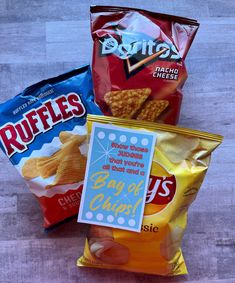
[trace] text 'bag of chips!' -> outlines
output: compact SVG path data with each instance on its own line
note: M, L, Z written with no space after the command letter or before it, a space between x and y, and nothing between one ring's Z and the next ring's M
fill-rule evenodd
M0 145L2 149L25 180L31 191L37 198L41 206L44 216L44 227L48 227L76 214L79 206L86 164L86 147L84 143L86 136L86 117L88 113L93 114L102 114L98 107L94 102L93 89L90 66L85 66L54 78L46 80L40 82L27 88L21 93L14 98L0 105Z
M138 9L121 7L99 6L91 6L91 30L94 43L93 48L93 57L92 70L95 94L95 99L104 114L117 117L173 124L177 123L179 116L182 98L182 88L187 78L187 70L184 62L189 49L199 26L196 20L169 15L156 13Z
M187 210L196 197L204 178L210 162L211 152L223 141L221 136L199 131L161 124L132 120L128 120L112 117L88 115L88 136L95 122L107 124L108 123L127 129L147 131L156 134L156 141L150 173L141 233L108 227L92 225L86 239L84 254L77 262L77 266L83 266L116 269L168 276L187 274L187 270L181 249L181 242L187 223ZM118 159L125 146L125 142L115 140L117 152L112 151L112 158ZM101 206L112 214L112 209L98 199L90 209L94 208L92 212L96 218L96 207ZM100 178L99 182L106 186L108 190L114 186L113 180ZM118 216L122 217L124 222L128 219L125 215L126 209L122 215L120 211ZM126 198L130 197L124 184L123 193L126 193ZM134 147L133 154L139 151L138 147ZM114 164L119 167L123 167L118 162ZM136 178L132 177L134 183Z

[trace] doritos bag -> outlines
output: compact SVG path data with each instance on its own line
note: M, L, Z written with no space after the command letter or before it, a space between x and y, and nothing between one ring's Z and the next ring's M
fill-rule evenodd
M129 129L137 129L156 133L157 137L150 175L142 228L140 233L107 227L91 225L90 231L86 240L84 254L77 262L77 266L85 266L114 269L170 276L175 275L186 274L187 270L181 249L181 242L187 223L187 212L189 207L196 197L204 178L210 162L211 153L222 141L222 137L204 132L172 126L147 122L121 119L119 118L89 115L87 124L88 128L88 135L91 131L93 122L105 123L109 123ZM119 213L125 220L126 209L124 209L123 214ZM110 180L108 179L104 181L108 184ZM102 201L97 204L102 205ZM117 179L116 182L122 181ZM94 209L93 213L96 217Z
M102 114L98 107L94 102L93 90L90 67L85 66L80 68L56 77L46 80L40 82L27 88L21 93L14 98L0 105L0 145L2 149L25 180L31 191L37 198L41 206L44 217L44 227L48 227L76 214L77 214L79 205L86 163L86 147L84 143L86 136L86 117L88 113L95 114Z
M185 63L186 56L199 26L196 20L131 8L102 6L91 6L91 27L93 42L94 40L92 71L94 84L95 96L96 101L105 115L111 115L116 117L129 118L134 118L138 120L142 120L155 121L172 124L176 124L178 120L180 111L182 96L182 88L187 78L187 73Z

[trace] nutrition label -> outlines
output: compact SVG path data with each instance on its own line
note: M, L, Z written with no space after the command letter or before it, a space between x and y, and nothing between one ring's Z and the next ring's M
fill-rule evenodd
M154 147L156 140L156 135L149 132L128 129L111 125L107 125L94 123L92 128L84 186L79 214L78 221L93 224L119 228L134 231L140 231L141 227L148 183L153 154Z

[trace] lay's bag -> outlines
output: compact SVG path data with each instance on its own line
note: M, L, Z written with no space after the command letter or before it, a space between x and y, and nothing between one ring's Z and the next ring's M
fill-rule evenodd
M44 220L44 227L49 227L71 216L76 215L79 207L85 169L86 163L86 146L84 142L86 138L86 117L88 113L93 114L102 114L98 107L94 102L93 88L90 68L88 65L59 76L42 81L25 89L24 91L12 99L0 105L0 146L9 159L25 180L31 191L39 201L43 212Z
M86 239L84 254L77 262L77 266L83 266L114 269L119 269L128 271L148 273L168 276L186 274L187 270L181 249L181 243L184 231L187 224L187 212L189 207L196 197L204 178L210 162L211 152L223 141L221 136L194 130L181 128L173 126L133 120L125 120L120 118L88 115L88 136L91 131L93 122L105 123L109 123L129 129L137 129L156 133L157 138L149 180L149 185L147 195L141 232L139 233L113 228L92 225Z

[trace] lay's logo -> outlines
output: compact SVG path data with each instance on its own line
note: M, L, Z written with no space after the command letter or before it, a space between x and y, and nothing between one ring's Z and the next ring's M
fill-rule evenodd
M76 93L73 92L66 95L62 95L53 100L50 99L43 103L39 108L31 110L23 114L23 119L14 124L9 122L4 125L0 128L0 139L7 155L10 157L16 153L21 153L27 150L29 148L27 146L34 141L35 137L41 133L44 133L50 130L55 125L59 123L64 122L73 118L74 117L81 117L86 114L86 110L81 100L80 96Z
M146 197L144 215L152 215L157 213L163 210L168 204L172 202L176 193L176 180L175 176L166 171L167 170L160 165L161 164L153 163L153 168L154 172L150 175L148 189Z
M160 205L169 204L167 203L171 202L175 194L176 188L176 181L174 176L166 177L164 177L150 176L148 190L146 198L146 204L150 203Z

